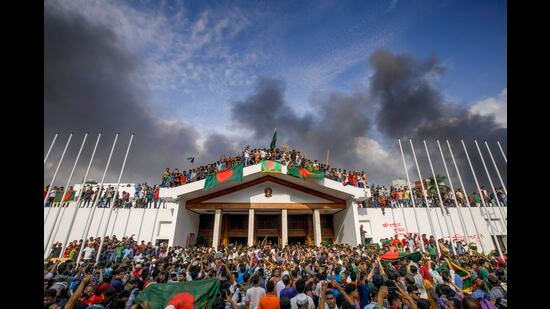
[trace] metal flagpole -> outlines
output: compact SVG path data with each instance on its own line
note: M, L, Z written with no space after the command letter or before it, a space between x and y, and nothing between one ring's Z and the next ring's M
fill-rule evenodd
M108 207L102 207L102 209L100 219L98 224L97 229L94 235L99 235L99 233L105 212L108 211L107 208ZM102 187L101 191L103 189ZM108 222L107 223L108 225Z
M161 200L159 196L159 203L158 207L156 211L155 217L153 225L153 229L151 235L151 242L153 242L155 229L156 227L156 225L158 214L160 207L160 202Z
M482 252L486 251L484 249L483 243L481 240L481 235L479 232L477 224L472 211L470 203L468 198L467 191L463 183L460 173L451 148L450 144L448 140L446 140L447 145L458 177L460 184L464 191L465 197L465 202L468 208L478 239L479 240L482 251Z
M499 141L497 139L497 144L500 150L506 164L507 164L507 158L503 150Z
M64 191L61 196L60 209L57 214L54 220L54 226L57 225L54 233L49 235L52 241L56 238L63 219L65 213L69 207L70 202L67 200L67 207L63 206L66 194L70 185L71 180L78 161L88 136L88 132L86 132L82 143L76 158L65 187ZM58 217L61 212L61 216L59 222L57 222ZM44 256L47 257L48 254L47 249ZM62 252L64 247L65 243L62 243L63 247L62 248Z
M465 235L467 243L470 243L469 234L467 230L466 225L464 219L462 215L461 207L458 203L456 198L454 189L448 168L446 164L445 158L442 151L439 140L437 140L437 144L441 155L442 160L446 173L447 176L449 180L450 186L452 193L451 195L456 207L463 232Z
M53 146L57 138L59 133L56 133L47 153L44 159L44 164L45 164L48 158L52 148L53 148Z
M109 221L114 207L114 203L113 205L110 209L109 214L107 220L107 224L104 229L102 234L101 235L101 240L97 255L96 256L96 265L98 264L100 256L104 242L104 239L106 235ZM131 145L133 140L134 134L131 134L130 140L127 149L125 156L119 176L116 187L115 188L115 197L119 187L120 186L120 182L123 174L126 162Z
M493 183L486 165L485 162L484 158L477 142L477 140L474 140L476 147L481 158L482 163L490 184L496 203L501 215L501 217L506 229L507 229L507 221L506 223L507 218L503 211L502 207L499 200ZM494 213L494 209L493 207L493 211Z
M143 212L139 228L137 235L137 237L136 241L139 241L140 239L142 229L143 221L145 216L146 210L149 208L145 208L144 207Z
M55 227L60 213L63 213L57 227L58 230L61 222L62 222L63 216L65 212L65 207L63 206L64 202L65 195L67 191L75 169L84 146L88 135L86 132L77 156L74 163L66 184L64 191L62 192L59 211L57 211L56 215L50 229L48 233L48 238L44 252L46 258L48 254L49 245L50 241L57 234L57 229L54 235L53 233L52 233Z
M398 141L401 153L404 166L405 174L406 174L407 182L410 192L410 196L412 201L413 209L416 225L418 230L418 234L420 239L421 249L424 253L425 250L424 245L421 235L420 226L418 219L417 210L415 205L415 201L414 197L412 193L412 189L410 181L407 167L401 142L399 138Z
M114 229L116 225L117 217L118 219L118 214L121 208L122 208L119 203L119 207L116 210L116 211L113 224L111 230L110 235L113 235L114 233ZM114 201L116 201L116 197L121 195L119 193L118 191L116 192L115 193L113 199L113 208L114 206ZM122 200L122 197L120 197L119 200ZM109 225L109 222L106 224Z
M443 200L442 200L440 191L436 176L431 159L427 145L427 144L425 140L423 140L429 163L433 178L434 183L435 181L436 190L441 209L443 210L444 205L443 204ZM451 219L451 226L453 234L454 235L449 235L452 252L455 256L456 254L455 248L454 246L453 237L454 236L456 236L456 232L453 225ZM447 231L450 234L449 224L448 223L448 219L445 215L443 212L443 214L444 222L446 226ZM450 216L450 211L448 215Z
M92 204L92 209L90 214L89 215L90 219L88 224L85 228L85 230L82 244L81 245L78 255L77 262L77 266L82 256L83 249L87 239L89 231L90 230L93 219L99 198L96 198L94 202ZM114 140L104 171L100 184L98 187L98 191L101 192L101 188L103 187L104 181L112 156L114 149L116 145L119 134L120 133L117 133ZM101 222L98 223L101 224Z
M63 207L65 196L67 192L78 161L84 146L88 135L88 133L86 132L82 143L76 158L68 179L64 190L61 197L60 209L57 213L53 223L57 226L54 233L49 235L49 239L51 238L52 241L56 238L63 219L64 215L66 211L69 207L69 202L67 202L67 207ZM57 222L60 212L62 217L59 218L59 222ZM48 250L45 251L45 258L48 254ZM62 245L66 245L63 242Z
M492 225L490 216L486 206L484 198L481 198L481 202L486 212L486 219L488 220L488 224L490 229L490 232L496 245L500 257L503 258L503 255L497 238ZM463 140L461 140L462 145L464 149L469 165L475 181L476 187L481 197L482 197L482 193L474 170L472 165L466 148Z
M51 182L46 193L46 195L44 199L44 206L45 208L48 198L49 198L49 194L52 188L58 172L60 166L62 162L67 149L70 142L72 138L73 133L71 133L68 139L63 152L57 166L55 171ZM53 205L53 201L52 203L48 208L46 216L44 220L44 225L46 224L48 217L50 213L50 209L51 209Z
M421 175L417 159L415 153L413 144L411 139L409 139L413 155L417 170L421 185L422 193L427 209L427 213L429 221L431 231L433 236L437 239L433 226L433 224L431 216L431 207L430 207L427 199L427 195L424 195L424 191L425 189L423 184L423 180ZM440 249L437 240L436 241L436 245L437 255L441 255ZM443 237L443 232L441 227L440 225L441 234ZM439 223L439 218L438 221Z
M507 189L503 181L500 173L498 169L495 161L491 151L487 142L488 141L483 142L485 143L487 149L497 174L503 189L505 194L507 195Z
M78 198L75 204L75 211L73 214L69 228L62 246L61 257L64 255L65 250L65 246L67 243L70 234L72 230L73 225L79 209L78 203L80 202L80 198ZM84 186L95 154L101 135L101 133L99 133L90 160L85 174L84 179L82 186L81 185L82 191L80 195L79 193L79 197L82 195Z

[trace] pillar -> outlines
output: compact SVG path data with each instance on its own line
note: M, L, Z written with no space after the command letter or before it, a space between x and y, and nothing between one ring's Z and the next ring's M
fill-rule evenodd
M282 216L281 214L282 222L282 226L281 224L282 232L282 245L283 247L288 244L288 221L287 214L288 210L286 209L282 209Z
M222 217L222 213L221 209L216 209L215 212L214 222L213 233L212 246L217 250L219 245L221 230Z
M314 241L316 246L320 246L321 244L322 238L321 233L320 214L320 213L319 209L314 209L313 213Z
M254 245L254 215L254 209L249 209L248 226L248 246L250 247Z

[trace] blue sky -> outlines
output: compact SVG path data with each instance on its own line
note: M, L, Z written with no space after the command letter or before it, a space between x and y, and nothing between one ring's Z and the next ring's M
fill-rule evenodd
M207 120L226 125L229 103L250 95L257 77L281 78L286 84L286 99L299 113L308 110L308 97L315 91L350 91L355 87L367 87L370 72L368 59L374 50L382 48L420 58L437 57L447 69L439 84L446 98L455 103L471 105L485 98L497 96L506 86L506 22L504 1L239 1L235 2L205 1L184 2L130 1L125 3L112 2L100 4L90 3L88 8L81 8L82 12L92 18L103 19L115 8L125 13L125 20L116 22L111 17L103 22L112 23L133 53L146 59L148 66L144 86L150 87L155 110L162 117L188 120L200 126Z
M110 40L128 56L135 68L120 75L126 79L117 89L126 89L129 84L138 86L142 93L135 103L145 110L133 110L137 115L144 114L153 121L152 130L167 128L175 132L190 127L197 132L197 139L189 142L201 149L201 141L206 142L210 133L218 133L228 140L245 135L246 143L253 143L252 138L243 134L247 129L236 125L231 113L232 106L254 95L259 78L280 80L284 85L284 105L300 116L319 113L319 104L312 106L309 102L320 101L336 92L345 97L369 93L374 70L371 64L373 54L383 48L398 58L404 55L421 64L433 56L445 69L444 73L430 81L447 102L481 115L494 115L500 125L507 127L506 34L506 1L459 1L441 0L409 1L387 0L353 1L90 1L47 0L47 9L60 8L62 14L82 17L91 24L99 25L113 32L113 37L98 31L98 38ZM390 155L385 150L396 141L378 131L377 126L370 124L365 139L357 143L366 147L377 158L385 158ZM72 80L78 81L79 71L76 64ZM96 60L109 67L110 59ZM74 102L74 98L66 97L67 102ZM130 120L128 127L136 125ZM83 74L82 81L89 81Z

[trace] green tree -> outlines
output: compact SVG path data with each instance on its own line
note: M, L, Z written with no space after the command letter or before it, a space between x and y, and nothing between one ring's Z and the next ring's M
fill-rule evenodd
M433 198L433 197L437 197L437 192L436 183L439 184L439 189L441 193L446 194L450 191L450 188L444 184L444 180L447 178L444 176L438 175L436 174L436 180L435 182L433 177L429 177L427 181L428 189L427 187L428 193L428 195Z

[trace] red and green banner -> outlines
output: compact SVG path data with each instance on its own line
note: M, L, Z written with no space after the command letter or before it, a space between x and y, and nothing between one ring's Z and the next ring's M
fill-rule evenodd
M282 171L282 167L281 163L276 161L270 160L262 160L261 165L261 170L262 172L273 173L281 173Z
M146 308L158 308L163 309L170 305L176 308L211 308L216 297L219 292L220 284L220 280L216 278L212 279L171 283L158 283L152 284L139 293L136 299L136 303L144 304Z
M305 168L295 167L289 167L287 171L287 175L293 176L299 178L304 178L302 179L309 178L315 178L320 179L324 178L324 172L320 171L309 171L309 170Z
M209 189L217 186L220 184L232 181L236 181L241 182L243 175L243 163L239 163L229 168L214 174L208 175L205 181L204 189L205 191Z

